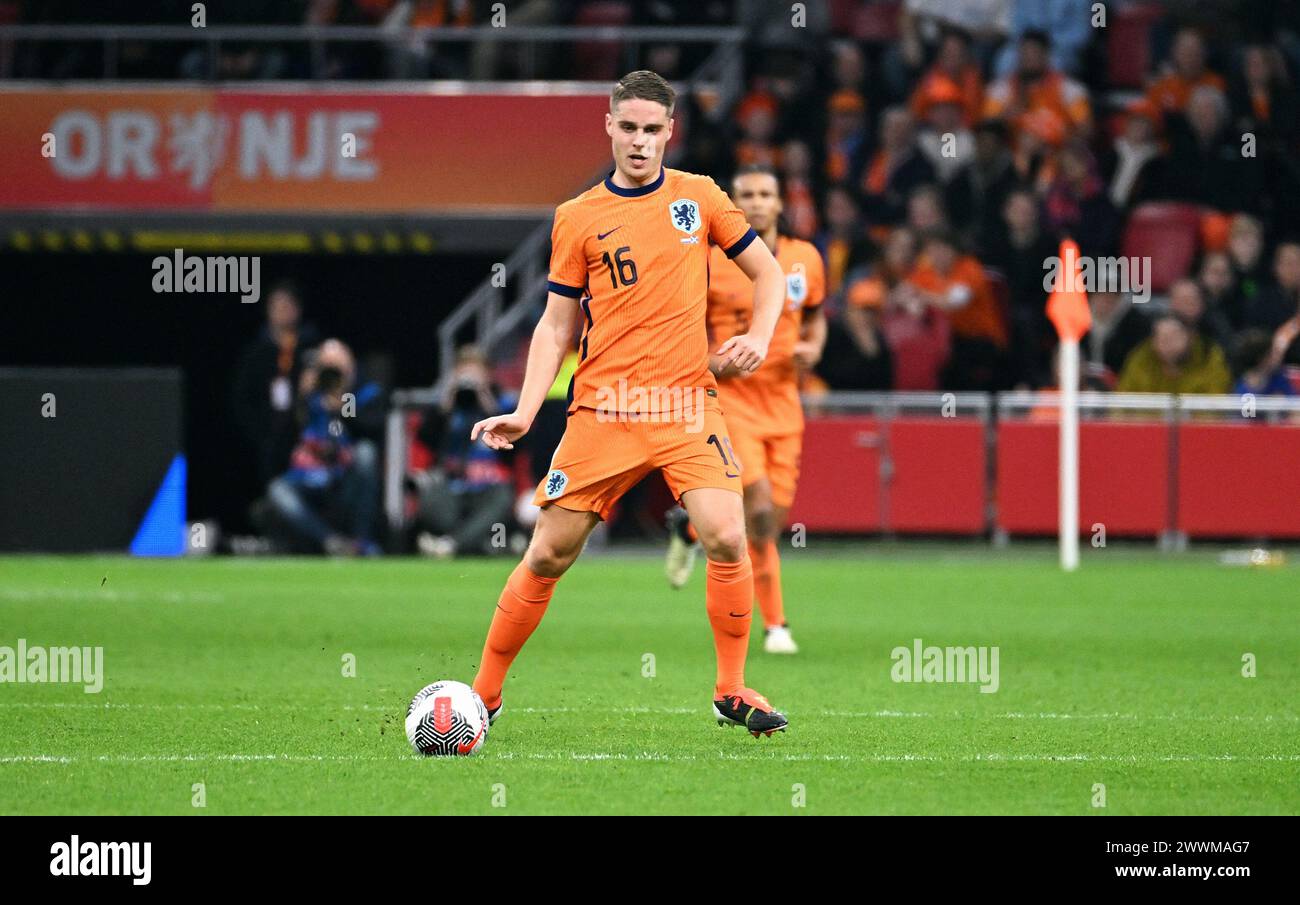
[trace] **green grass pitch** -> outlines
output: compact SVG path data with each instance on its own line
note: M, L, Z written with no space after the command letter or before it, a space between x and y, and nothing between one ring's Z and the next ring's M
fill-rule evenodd
M1065 577L1043 547L998 554L976 545L937 552L866 543L830 555L814 544L783 557L787 610L802 652L794 657L769 657L753 637L747 678L791 718L790 731L763 740L717 726L709 713L714 656L703 603L703 569L679 593L667 589L657 556L591 554L560 583L546 619L511 671L504 714L478 757L421 759L408 746L401 721L411 695L436 678L471 680L496 597L513 561L144 560L116 558L0 557L0 645L103 646L106 682L99 695L69 685L0 684L0 813L768 813L1032 813L1077 814L1300 813L1300 588L1295 569L1227 569L1204 554L1168 558L1119 550L1088 550L1080 572ZM890 651L916 638L927 644L999 647L999 690L987 695L973 685L892 682ZM1257 677L1241 675L1246 652L1256 657ZM355 656L356 677L343 676L344 655ZM195 783L202 783L206 808L193 807Z

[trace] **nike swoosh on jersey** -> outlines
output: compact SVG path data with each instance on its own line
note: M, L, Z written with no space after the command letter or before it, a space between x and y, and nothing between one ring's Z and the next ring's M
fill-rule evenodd
M613 229L605 233L598 234L598 240L602 240L616 231L621 228L621 226Z

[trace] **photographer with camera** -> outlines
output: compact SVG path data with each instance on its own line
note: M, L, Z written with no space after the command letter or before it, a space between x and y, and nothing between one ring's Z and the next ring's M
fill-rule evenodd
M413 477L420 494L419 523L424 530L417 536L417 548L425 555L446 558L460 553L489 554L503 550L503 530L494 531L494 526L507 524L513 505L512 476L506 451L490 449L482 439L470 441L471 427L484 418L514 410L514 399L491 382L487 358L477 346L467 345L458 350L455 368L443 390L439 404L426 415L418 438L438 455L434 467Z
M381 551L373 538L379 494L378 452L373 441L362 437L383 396L378 385L370 382L356 388L356 363L349 346L337 339L328 339L316 351L308 353L298 387L299 415L303 428L290 458L290 469L269 483L268 496L273 510L290 533L292 546L326 552L331 556L375 555Z

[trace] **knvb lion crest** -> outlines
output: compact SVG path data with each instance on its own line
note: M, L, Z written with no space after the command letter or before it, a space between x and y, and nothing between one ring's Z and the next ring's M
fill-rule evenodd
M808 291L807 277L801 264L796 264L794 270L786 275L788 306L790 310L796 310L802 306L807 297Z
M566 474L562 471L557 469L553 469L549 473L546 479L545 486L545 494L548 499L554 499L563 493L567 485L568 479Z
M670 214L674 227L685 233L693 233L699 228L701 221L698 206L694 201L687 199L681 199L670 203Z

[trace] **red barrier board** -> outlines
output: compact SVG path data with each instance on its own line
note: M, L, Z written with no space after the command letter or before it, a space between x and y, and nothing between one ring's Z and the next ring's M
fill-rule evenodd
M1300 425L1192 423L1179 426L1176 484L1170 470L1173 427L1162 421L1086 421L1080 424L1080 532L1092 536L1095 525L1104 525L1107 536L1154 537L1173 527L1194 537L1300 538ZM974 419L903 418L884 423L873 417L809 418L805 435L802 474L791 521L824 532L983 533L986 451L983 425ZM1058 435L1056 423L1032 421L1000 421L995 459L996 525L1012 534L1053 536L1058 528ZM882 491L881 461L887 451L894 470L886 493ZM1171 490L1176 493L1176 520L1171 507Z
M1178 528L1192 537L1300 537L1300 426L1247 423L1221 424L1192 423L1179 426L1178 473L1177 480Z
M791 524L804 524L809 531L842 532L873 532L881 529L880 467L882 432L880 421L870 417L842 417L808 418L804 436L800 480L790 518Z
M908 417L891 422L888 429L888 447L893 467L888 496L888 528L901 533L946 533L979 534L984 532L986 523L986 460L985 425L976 418L918 418Z
M1092 534L1094 525L1104 525L1107 536L1157 536L1168 527L1169 447L1170 427L1160 422L1092 422L1080 423L1080 532ZM999 424L996 463L997 525L1012 534L1055 535L1058 529L1058 429L1055 423L1003 421Z

